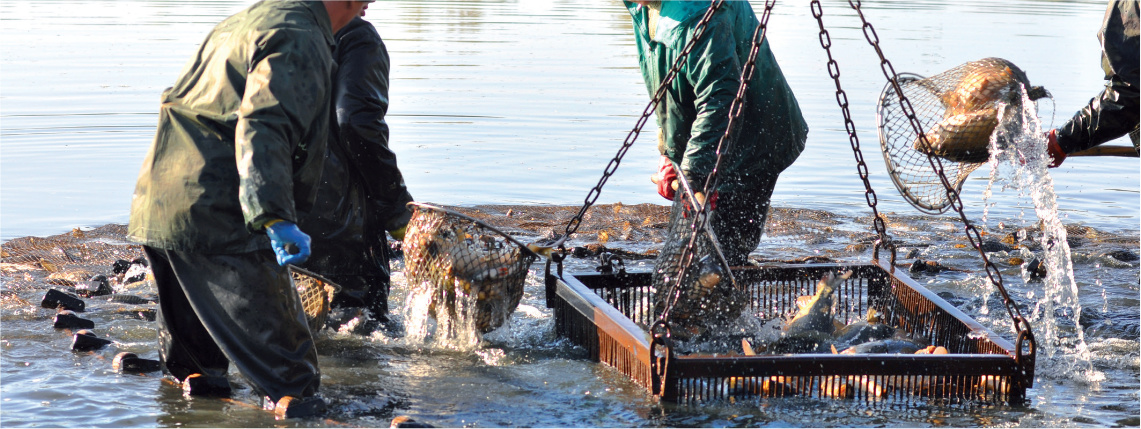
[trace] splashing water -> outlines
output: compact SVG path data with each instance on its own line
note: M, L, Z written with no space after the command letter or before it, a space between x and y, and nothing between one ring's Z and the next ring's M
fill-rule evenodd
M1053 181L1048 172L1049 156L1046 151L1047 142L1039 121L1035 104L1028 97L1025 88L1021 87L1009 97L996 103L1000 121L991 137L992 171L984 198L990 198L992 187L997 183L1003 183L1003 189L1017 189L1020 197L1029 197L1034 205L1040 229L1041 259L1046 268L1042 294L1029 291L1027 297L1031 302L1030 314L1025 315L1036 332L1039 354L1038 365L1043 374L1073 377L1081 381L1092 382L1100 380L1103 376L1092 368L1091 355L1079 322L1081 311L1066 230L1059 217ZM1058 317L1071 317L1073 329L1060 327ZM1073 350L1059 350L1058 344L1072 343ZM1030 261L1035 254L1022 247L1021 251ZM1025 282L1032 285L1029 273L1024 271L1022 275ZM1000 167L1013 166L1006 174L1000 174ZM1067 316L1057 316L1058 312Z
M474 314L476 309L475 298L464 294L460 285L456 283L456 290L450 292L445 288L436 288L431 285L423 285L411 288L406 296L402 314L407 332L406 341L410 343L423 343L439 347L463 351L471 351L479 346L481 339ZM454 300L454 308L441 304Z

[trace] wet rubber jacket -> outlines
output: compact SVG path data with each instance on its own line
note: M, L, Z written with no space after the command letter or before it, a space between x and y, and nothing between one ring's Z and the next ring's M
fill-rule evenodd
M739 87L742 69L752 45L752 35L759 22L747 1L726 1L708 24L704 34L687 57L678 78L673 81L656 113L662 135L659 144L661 152L676 163L691 181L699 187L715 166L717 145L728 125L730 107ZM719 191L733 191L774 178L797 158L803 149L808 130L797 102L766 42L761 45L756 61L757 68L749 85L736 141L722 162ZM695 27L711 3L704 1L661 1L660 17L651 40L647 26L647 8L629 1L625 3L632 17L641 71L651 98L684 47L694 35Z
M1057 140L1060 148L1067 153L1083 150L1113 140L1137 128L1141 111L1139 107L1139 21L1137 0L1114 0L1109 3L1098 37L1102 46L1102 64L1107 82L1104 90L1085 107L1080 110L1065 125L1058 129ZM1138 145L1135 138L1133 144Z
M337 150L342 150L349 158L347 164L358 174L367 198L370 218L382 225L384 230L395 230L407 224L411 213L405 205L413 200L406 187L396 161L396 156L388 147L389 129L384 117L388 108L388 86L389 56L383 41L373 25L358 17L351 22L335 36L337 44L335 58L339 65L334 87Z
M358 16L335 35L334 58L338 65L333 84L334 125L330 129L327 157L315 212L299 226L314 238L313 256L305 266L324 275L348 274L387 275L387 261L380 265L371 255L385 250L379 247L388 245L384 231L397 229L407 224L412 214L405 205L412 200L396 162L396 156L388 147L389 129L384 119L388 106L389 55L381 38L373 25Z
M155 140L145 158L131 203L129 237L154 248L209 253L238 253L270 248L263 229L265 223L277 217L294 223L311 208L320 178L329 122L332 35L330 19L321 1L262 1L222 21L212 30L172 87L163 92Z

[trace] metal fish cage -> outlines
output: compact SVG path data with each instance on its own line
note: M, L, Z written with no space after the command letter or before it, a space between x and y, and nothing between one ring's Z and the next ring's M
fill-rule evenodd
M828 271L851 270L855 273L836 290L836 318L850 322L859 319L872 307L914 337L945 347L950 354L798 354L792 355L678 354L669 341L644 328L654 324L652 273L605 270L593 273L553 275L548 268L546 279L547 305L554 311L557 334L588 350L592 359L612 367L666 402L687 403L765 397L845 398L877 404L926 403L981 405L1022 405L1033 382L1035 347L1032 338L1018 337L1018 346L1000 337L888 264L875 261L863 264L775 264L732 268L737 284L749 301L746 311L768 320L797 312L796 297L815 293L817 281Z

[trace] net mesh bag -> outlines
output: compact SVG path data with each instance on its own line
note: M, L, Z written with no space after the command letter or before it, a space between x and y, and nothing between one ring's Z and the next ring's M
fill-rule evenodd
M996 102L1006 99L1014 103L1021 100L1020 88L1028 93L1030 99L1035 100L1047 94L1041 87L1031 87L1025 73L1009 61L999 58L987 58L963 64L928 78L906 73L899 74L898 81L903 94L909 102L926 136L926 142L919 138L900 104L900 95L889 81L879 98L877 116L881 146L888 171L896 187L912 205L926 213L942 213L949 205L946 188L930 164L929 156L939 157L949 184L958 191L969 174L989 160L991 135L999 123Z
M652 282L654 289L654 318L661 318L668 308L669 313L665 318L671 327L671 337L684 341L715 333L739 317L748 300L744 293L736 288L729 267L720 251L716 236L709 227L701 227L695 230L692 225L696 210L689 202L689 198L684 190L689 186L681 186L677 192L672 206L667 234L661 250L655 261ZM690 263L679 283L678 278L689 255ZM691 238L697 235L692 249L686 250Z
M325 327L330 310L330 304L339 289L337 285L314 274L295 267L289 267L293 283L297 290L310 330L315 333Z
M478 220L444 208L418 203L410 203L414 213L407 227L404 243L405 274L414 293L430 295L429 315L434 317L442 311L454 320L468 321L481 333L487 333L501 326L512 314L521 300L529 267L537 258L536 254L514 239Z

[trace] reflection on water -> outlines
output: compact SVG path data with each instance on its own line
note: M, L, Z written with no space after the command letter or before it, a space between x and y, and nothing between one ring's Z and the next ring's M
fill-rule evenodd
M1049 293L1076 293L1076 301L1037 315L1055 323L1055 355L1078 353L1087 342L1090 365L1107 376L1100 382L1054 374L1038 374L1029 409L952 410L936 407L869 411L842 401L774 401L680 407L658 403L616 372L588 362L585 352L553 337L536 264L523 303L507 327L491 333L477 353L457 353L386 337L338 333L322 339L323 392L334 400L330 419L305 425L383 426L397 413L444 426L843 426L1138 425L1138 201L1137 160L1075 158L1050 173L1074 273L1042 282L1025 277L1023 265L1009 262L1041 253L1036 204L1017 189L997 188L984 200L990 178L977 172L962 189L969 218L983 217L991 239L1023 231L1029 243L992 252L1014 297L1026 312L1054 299ZM625 12L617 0L513 1L389 1L372 3L367 18L378 26L392 56L391 139L411 191L418 200L446 204L580 204L647 103ZM58 234L74 227L124 222L139 164L152 137L158 97L213 25L249 2L0 2L4 48L0 60L0 239ZM107 361L119 349L154 358L153 325L116 316L102 303L88 315L100 323L99 334L121 341L114 349L92 354L68 353L69 335L46 328L52 314L33 305L43 292L5 275L0 361L2 426L277 426L261 411L237 403L187 399L154 378L111 374ZM865 10L896 70L926 75L991 55L1012 60L1055 96L1039 113L1044 127L1056 126L1101 89L1102 79L1096 34L1104 8L1103 1L1003 1L863 1ZM804 2L780 2L770 21L770 42L812 128L805 154L782 175L774 196L775 214L758 256L779 260L822 255L842 260L867 260L871 222L810 12ZM957 270L915 278L1000 335L1010 336L1008 316L952 216L918 216L896 193L876 155L873 105L883 83L879 65L846 1L829 0L823 6L869 169L890 234L906 242L904 267L915 258L938 261ZM600 203L661 203L647 179L657 162L648 128L601 193ZM656 243L636 240L612 245L642 252ZM239 400L254 401L250 388L234 376ZM572 259L570 269L593 271L593 259ZM646 261L631 260L631 269L648 269ZM398 303L405 284L396 284Z

